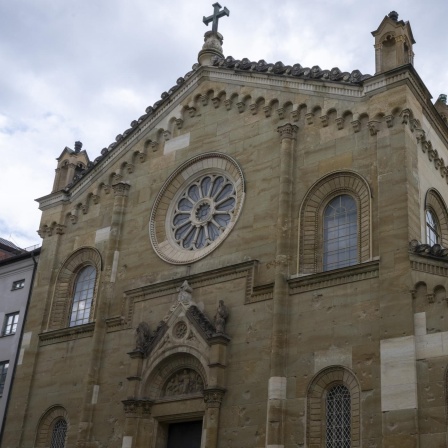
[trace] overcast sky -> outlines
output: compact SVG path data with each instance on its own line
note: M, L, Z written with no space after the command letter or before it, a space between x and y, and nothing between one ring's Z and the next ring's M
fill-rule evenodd
M0 149L2 157L2 187L0 195L0 236L24 247L39 243L38 229L41 214L34 199L50 193L54 177L55 160L66 145L73 149L75 140L80 140L92 160L136 119L182 76L191 69L203 44L203 34L208 29L201 21L213 11L211 0L165 0L0 0ZM439 93L448 93L447 25L448 0L399 0L395 1L323 0L306 1L302 0L227 0L220 3L230 9L230 17L220 19L219 30L224 36L224 56L290 64L299 63L303 66L319 65L323 69L338 67L345 72L358 69L363 73L374 74L374 41L371 33L391 10L397 10L400 19L410 21L415 39L415 67L436 101Z

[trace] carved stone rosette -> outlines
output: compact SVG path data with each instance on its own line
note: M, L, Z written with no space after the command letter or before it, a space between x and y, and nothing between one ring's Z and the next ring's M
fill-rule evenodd
M151 400L147 400L141 399L143 400L133 399L128 399L122 401L124 408L125 416L131 418L148 418L151 413L151 408L153 403Z
M204 389L204 401L206 405L206 408L220 408L223 399L224 393L225 395L226 390L221 388L212 388L208 389Z

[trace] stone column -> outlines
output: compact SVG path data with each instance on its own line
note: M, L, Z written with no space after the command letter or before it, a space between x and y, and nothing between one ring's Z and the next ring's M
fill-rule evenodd
M200 447L213 448L217 448L218 440L220 408L225 391L223 388L209 388L204 391L204 401L206 406L206 410L203 425L203 439Z
M90 442L94 408L100 391L99 380L102 362L102 354L104 341L106 333L106 320L108 307L113 297L115 278L118 262L120 237L126 206L128 193L130 186L128 182L120 182L112 186L114 193L114 202L111 220L109 239L107 249L104 255L104 272L101 276L101 284L96 298L95 327L92 342L91 356L89 362L89 366L85 382L85 390L82 407L80 411L80 419L77 443L77 447L82 448L89 448L93 444Z
M286 394L286 365L287 343L288 287L287 282L289 271L290 255L289 251L291 227L292 223L291 215L294 155L294 145L298 127L291 124L287 124L278 128L281 140L280 153L280 182L276 229L276 252L273 297L273 323L271 349L271 366L268 391L266 442L266 447L279 448L284 446L284 418Z

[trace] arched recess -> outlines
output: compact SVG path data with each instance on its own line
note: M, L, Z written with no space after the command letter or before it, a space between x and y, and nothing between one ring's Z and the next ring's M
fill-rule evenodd
M58 421L64 420L67 425L67 435L70 429L70 423L66 409L60 405L54 405L47 409L42 416L39 421L37 426L35 443L34 446L36 448L48 448L51 442L54 426ZM65 442L65 446L67 445Z
M351 442L350 447L355 448L361 446L361 416L360 387L355 374L348 369L342 366L330 366L317 373L312 380L308 388L307 395L307 429L306 434L308 447L313 446L323 447L327 446L326 441L326 424L327 420L326 409L327 394L334 386L343 385L348 391L350 395L350 434Z
M321 272L323 268L323 215L325 208L330 201L337 196L345 194L351 195L357 204L358 240L358 262L365 262L371 259L371 190L366 180L357 173L350 171L336 171L328 174L319 180L309 189L301 206L299 214L300 218L298 272L306 274Z
M203 389L207 388L208 381L206 369L201 361L195 356L186 352L177 352L166 357L155 366L149 374L144 382L143 397L153 399L151 400L162 398L164 395L165 388L168 383L178 372L181 373L185 371L192 371L197 373L202 381Z
M432 188L427 191L425 201L425 224L426 222L426 212L430 211L436 216L438 223L440 227L440 243L444 248L448 248L448 213L446 204L439 192L435 189ZM426 240L426 224L425 226L425 242Z
M48 323L48 330L57 329L67 327L72 300L74 284L77 275L82 268L90 265L96 268L96 279L94 293L93 304L91 310L91 316L94 315L97 293L99 282L100 273L103 268L101 254L97 249L90 247L83 247L78 249L64 261L58 273L55 286Z

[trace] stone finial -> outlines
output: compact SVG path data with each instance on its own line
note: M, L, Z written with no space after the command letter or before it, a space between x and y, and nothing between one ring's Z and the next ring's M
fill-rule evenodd
M218 31L218 20L222 17L229 16L229 10L225 7L220 11L221 6L218 2L213 4L214 11L212 15L208 17L203 16L203 22L206 26L212 21L212 30L205 33L204 38L204 43L202 49L198 55L198 63L203 66L212 65L212 59L217 56L222 58L223 56L222 48L223 36Z
M203 66L212 65L212 60L215 56L222 58L224 57L222 47L223 37L220 33L212 31L207 31L204 35L204 43L202 49L198 55L198 60L199 64Z
M212 15L208 17L203 16L203 22L207 27L210 22L212 22L212 32L217 33L218 31L218 23L219 19L225 16L229 16L229 11L225 6L222 11L220 8L221 8L220 4L216 2L212 5L214 9L214 11Z
M79 153L81 150L83 145L82 142L78 141L76 141L74 145L74 147L75 153Z
M388 15L388 17L395 21L398 21L398 13L395 11L391 11Z

